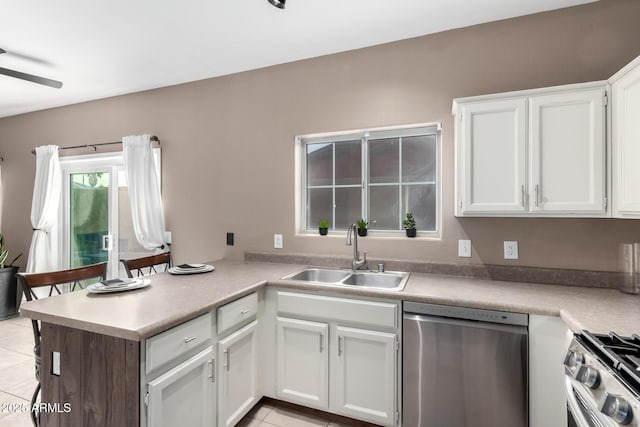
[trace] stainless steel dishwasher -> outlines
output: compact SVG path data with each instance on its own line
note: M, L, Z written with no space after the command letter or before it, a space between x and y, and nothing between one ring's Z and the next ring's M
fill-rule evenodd
M403 302L403 427L528 427L528 339L527 335L528 315L439 305Z

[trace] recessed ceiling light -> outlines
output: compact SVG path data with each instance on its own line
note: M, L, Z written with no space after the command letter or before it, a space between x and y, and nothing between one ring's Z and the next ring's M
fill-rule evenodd
M278 8L283 9L285 8L285 4L286 0L268 0L272 5Z

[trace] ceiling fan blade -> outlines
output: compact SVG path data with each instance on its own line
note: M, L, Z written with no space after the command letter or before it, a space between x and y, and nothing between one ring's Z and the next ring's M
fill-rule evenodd
M0 74L24 80L54 88L60 88L64 85L62 82L30 74L8 69L0 67Z

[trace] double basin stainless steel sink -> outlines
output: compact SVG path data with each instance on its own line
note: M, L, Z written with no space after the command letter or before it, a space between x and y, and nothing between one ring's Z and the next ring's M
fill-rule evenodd
M324 268L310 267L300 271L283 277L283 280L292 280L330 285L351 286L383 289L387 290L400 291L404 289L410 273L404 272L382 272L362 270L355 270Z

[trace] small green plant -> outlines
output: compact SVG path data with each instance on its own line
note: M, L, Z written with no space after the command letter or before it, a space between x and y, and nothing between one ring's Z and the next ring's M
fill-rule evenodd
M403 224L404 228L408 230L412 230L416 229L416 224L412 213L406 213L406 218L403 222Z
M319 223L319 228L328 228L328 224L326 220L321 220Z
M357 224L358 228L362 229L366 229L368 225L368 222L362 218L361 219L357 221Z
M5 262L7 258L8 254L8 250L5 245L4 235L0 234L0 269L2 269L6 267L12 267L15 262L22 256L22 253L18 254L10 263L5 265Z

